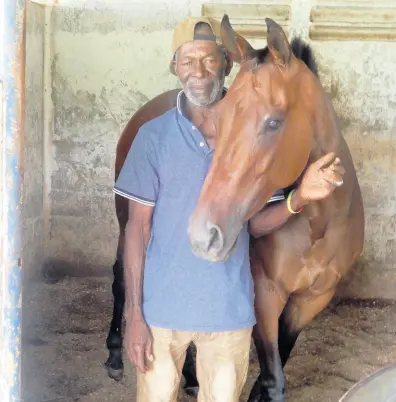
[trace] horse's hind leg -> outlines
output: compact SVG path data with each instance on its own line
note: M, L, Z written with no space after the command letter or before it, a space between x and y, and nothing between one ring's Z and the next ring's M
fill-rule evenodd
M109 351L109 356L105 364L109 376L115 380L120 381L123 375L122 344L122 323L125 299L125 294L123 272L123 260L118 258L113 266L113 278L112 291L114 300L113 309L113 314L109 332L106 340L106 344Z
M197 378L195 361L193 352L194 350L192 344L187 349L185 362L183 368L182 373L185 379L184 389L187 394L191 396L197 397L199 388L199 386Z
M116 194L115 199L115 206L117 218L119 225L119 233L117 249L117 258L113 266L113 282L112 286L113 302L113 313L110 327L106 342L107 349L109 350L109 356L105 364L109 377L117 381L121 380L123 375L122 342L122 326L125 300L124 267L123 260L125 237L125 229L128 218L128 200Z

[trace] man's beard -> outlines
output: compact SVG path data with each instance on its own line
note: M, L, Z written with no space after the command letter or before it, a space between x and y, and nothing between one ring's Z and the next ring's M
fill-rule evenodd
M223 83L223 79L216 77L210 79L212 85L212 89L209 95L207 95L204 93L198 95L194 93L194 89L190 88L197 84L200 85L203 80L193 78L186 82L182 84L184 92L187 98L190 102L196 106L201 107L208 107L214 103L218 100L219 96L222 92Z

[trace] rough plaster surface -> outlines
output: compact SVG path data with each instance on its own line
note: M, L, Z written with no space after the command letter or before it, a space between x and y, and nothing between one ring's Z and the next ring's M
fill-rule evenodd
M134 32L131 25L119 23L119 15L69 9L54 8L52 24L54 28L53 99L55 110L55 131L53 139L52 212L51 221L51 255L55 260L69 264L78 270L88 268L97 269L103 267L109 269L114 257L117 235L112 188L114 172L113 167L116 143L122 130L132 114L150 98L175 85L177 80L168 73L166 62L171 35L170 29L152 32Z
M330 43L315 43L314 48L320 63L324 83L331 94L356 166L364 200L366 220L366 237L363 261L348 289L351 296L395 297L394 293L396 278L396 227L395 223L396 213L396 146L395 138L396 130L396 95L393 89L396 84L396 77L393 72L396 67L396 43L368 43L356 42Z
M102 267L109 270L114 258L117 236L112 194L114 153L117 140L129 117L148 99L179 84L168 72L172 27L181 14L199 13L200 1L190 1L165 4L158 0L140 9L140 14L56 7L53 11L53 98L55 110L55 129L53 145L52 205L50 254L56 260L82 270L87 267L94 270ZM396 44L381 42L314 42L313 46L317 56L324 85L332 96L355 161L365 203L367 228L364 261L348 289L350 295L381 297L394 297L396 238L395 230L396 204L395 139L396 95L392 89L396 84ZM313 3L296 0L292 2L292 29L306 39L310 8ZM265 46L264 39L252 42L257 46ZM151 15L153 23L147 23L146 15Z
M43 222L42 218L43 190L43 114L43 40L44 18L44 8L40 5L28 1L27 6L27 51L26 58L27 62L26 73L26 111L24 169L24 191L23 228L23 249L22 256L24 263L24 274L26 278L38 271L42 265L43 251Z

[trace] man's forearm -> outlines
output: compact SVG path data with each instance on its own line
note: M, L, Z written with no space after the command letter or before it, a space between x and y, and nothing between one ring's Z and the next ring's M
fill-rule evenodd
M142 314L142 300L143 278L143 273L148 239L144 229L140 223L129 220L126 226L124 254L124 272L126 296L126 314L132 313L138 316Z
M291 214L288 210L287 205L287 200L283 201L283 202L267 206L261 211L251 218L249 222L249 230L253 237L259 237L272 232L282 226L290 218ZM308 203L302 199L298 190L293 195L291 199L291 207L295 212Z

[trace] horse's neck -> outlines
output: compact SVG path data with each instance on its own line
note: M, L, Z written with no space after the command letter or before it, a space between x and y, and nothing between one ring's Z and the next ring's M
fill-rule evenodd
M306 166L296 181L293 186L298 185L301 181L308 166L328 153L333 152L337 154L340 146L341 133L338 126L336 113L330 100L324 90L323 91L318 98L316 112L314 118L314 133L312 139L311 151Z
M337 117L331 101L323 89L318 104L317 111L315 117L315 132L313 138L313 142L309 159L309 162L313 162L317 160L321 157L330 152L337 152L340 146L341 134L338 124Z
M313 143L307 166L311 163L317 160L328 153L333 152L338 156L340 156L342 138L338 123L336 114L332 104L326 93L324 91L318 103L317 113L315 117L315 133L313 137ZM311 230L311 235L312 239L319 238L323 235L329 214L323 214L323 202L312 202L306 207L306 212L310 218L309 219ZM328 197L325 201L325 203L332 197Z

